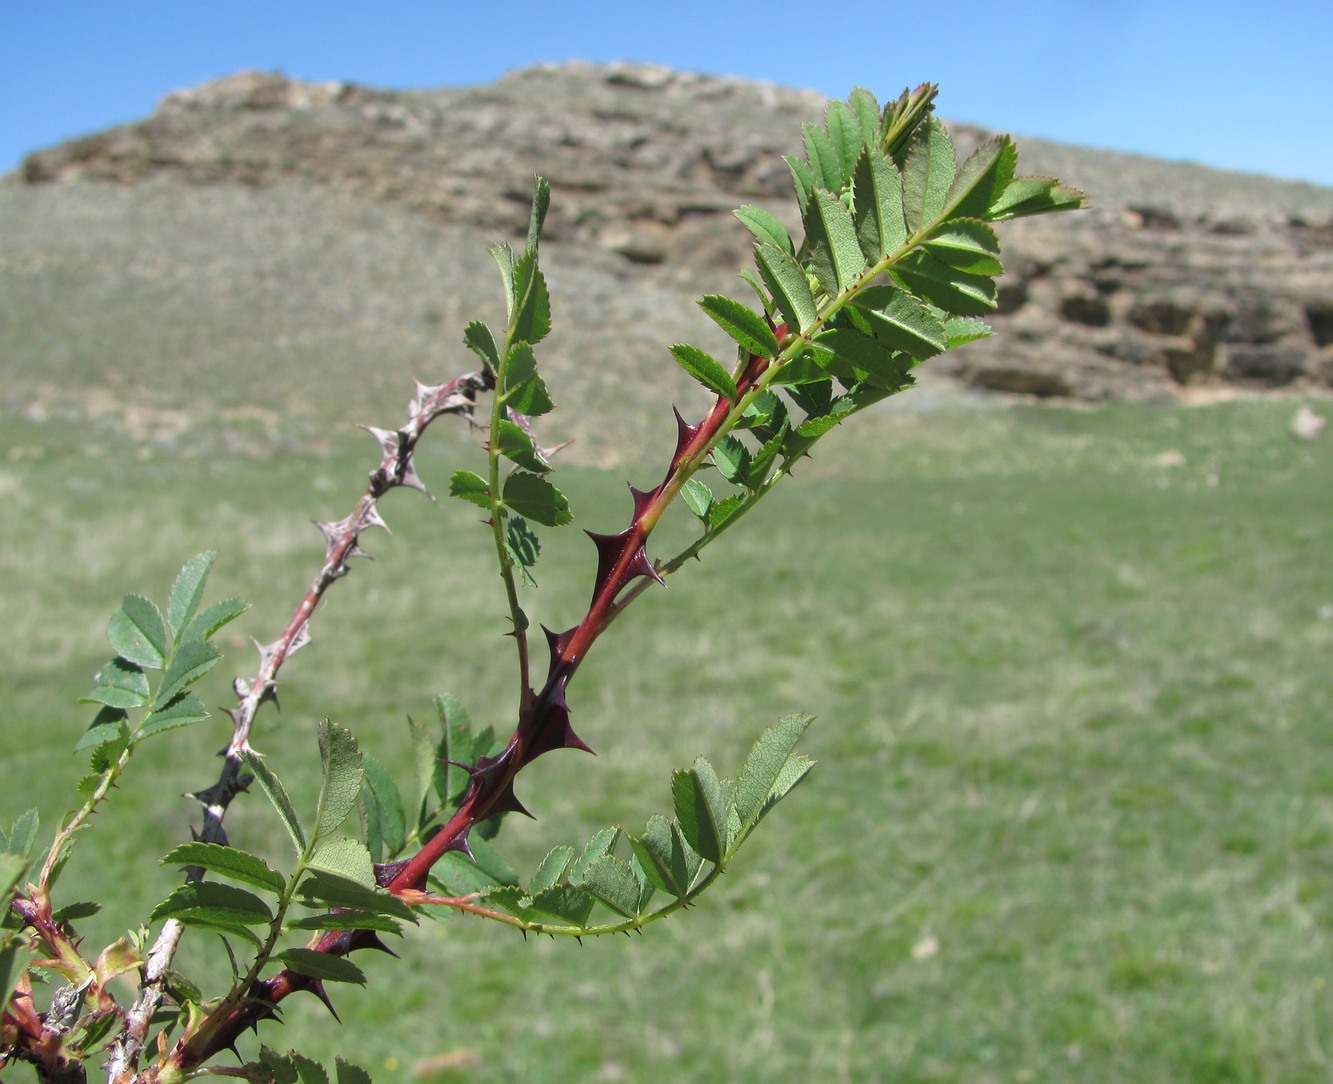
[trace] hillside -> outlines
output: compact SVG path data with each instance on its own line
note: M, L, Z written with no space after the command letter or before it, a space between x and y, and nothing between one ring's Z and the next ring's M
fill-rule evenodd
M470 365L458 342L468 319L497 317L499 293L485 245L523 229L532 172L540 170L554 185L547 259L558 323L544 356L562 411L551 424L589 459L604 459L616 433L583 426L581 409L616 417L616 431L639 431L665 386L680 401L694 394L664 349L675 340L712 341L693 300L703 290L735 290L735 271L748 261L747 234L729 214L738 203L760 203L791 219L788 173L780 155L800 149L800 123L820 115L823 101L812 93L649 67L571 64L517 71L488 86L402 92L245 73L169 95L150 118L35 153L0 186L0 361L6 374L0 409L107 424L150 440L255 446L307 442L331 424L390 420L407 400L411 379L440 380ZM1188 393L1333 388L1333 189L1020 138L1020 172L1056 174L1090 194L1094 211L1016 223L1008 229L997 339L968 347L936 368L957 387L1093 400L1159 401ZM954 125L960 156L987 133Z

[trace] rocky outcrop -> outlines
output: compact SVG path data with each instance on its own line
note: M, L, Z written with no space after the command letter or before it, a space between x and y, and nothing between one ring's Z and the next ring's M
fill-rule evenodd
M596 246L620 259L624 277L651 277L661 289L691 291L748 261L747 236L729 215L738 203L755 202L781 212L791 204L784 154L799 150L799 124L819 117L824 101L814 93L646 66L570 64L519 71L483 87L394 92L345 83L301 83L274 74L244 73L169 95L147 120L36 152L24 162L19 179L30 185L82 183L329 187L358 198L405 207L434 222L466 225L486 239L524 229L532 171L549 177L556 195L548 228L550 241ZM1020 139L1022 173L1054 173L1090 193L1093 211L1012 224L1006 235L1007 267L995 323L1004 333L945 360L951 374L972 387L1044 397L1138 400L1165 399L1195 388L1333 388L1333 189ZM961 156L986 135L976 128L953 126Z

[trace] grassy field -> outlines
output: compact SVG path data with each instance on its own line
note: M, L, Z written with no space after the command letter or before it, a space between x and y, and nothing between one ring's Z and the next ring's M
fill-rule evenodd
M525 871L551 846L669 807L668 773L701 752L730 772L763 726L790 710L819 714L804 746L820 765L756 836L734 871L698 908L627 942L524 941L509 930L461 918L416 930L399 960L368 960L369 987L337 991L341 1029L316 1004L292 1004L266 1042L364 1062L381 1081L868 1081L1309 1082L1333 1079L1333 562L1333 441L1298 442L1288 434L1291 400L1185 409L960 408L859 418L746 525L626 616L580 672L571 692L576 727L600 756L552 755L527 772L519 793L540 819L507 825L500 840ZM351 436L322 455L170 457L115 439L63 441L54 425L6 420L0 431L4 598L0 822L35 802L49 826L67 806L82 763L68 752L91 713L74 703L105 656L104 621L126 590L163 596L179 563L200 549L220 550L211 594L249 597L255 608L223 638L230 653L205 698L225 706L230 673L253 670L248 637L272 639L303 592L322 551L310 519L336 519L350 507L370 460L371 442ZM411 769L404 715L428 716L433 693L453 691L480 721L506 727L514 690L500 596L473 508L402 492L385 503L391 528L331 598L310 646L284 672L281 713L263 714L256 741L307 808L313 800L316 721L331 715L405 777ZM188 835L193 810L179 795L211 781L226 717L150 742L66 874L67 887L106 905L85 927L90 943L115 936L169 892L178 875L156 858ZM530 614L557 629L579 618L595 561L585 538L549 534ZM582 468L565 479L581 527L617 531L629 513L622 475ZM240 802L228 824L236 842L282 858L282 832L257 798ZM422 473L441 492L468 439L459 427L423 449ZM220 963L216 941L196 936L181 961Z

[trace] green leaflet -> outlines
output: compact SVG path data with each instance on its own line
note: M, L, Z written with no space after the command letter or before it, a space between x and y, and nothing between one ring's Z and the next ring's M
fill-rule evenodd
M837 183L825 186L835 192L841 192L850 183L856 163L864 142L861 122L857 114L844 102L835 99L829 102L825 116L828 143L837 162Z
M630 839L631 846L647 876L662 890L678 898L684 898L692 888L703 861L702 857L687 845L678 824L659 814L650 817L643 837Z
M333 912L314 914L291 920L284 924L284 931L319 931L364 929L390 933L401 936L403 932L400 922L387 916L365 911L340 909Z
M368 888L375 887L372 857L367 847L358 840L343 836L336 836L319 841L308 861L309 868L330 873Z
M734 403L739 397L735 382L723 366L709 354L693 346L686 344L676 344L670 347L670 351L680 366L706 388L718 395Z
M161 859L161 864L200 867L216 874L276 893L282 893L287 880L260 858L229 846L199 841L194 841L176 847Z
M407 826L405 809L397 785L388 769L373 756L363 753L362 764L364 775L363 805L366 811L368 843L373 856L377 861L385 853L392 857L402 850L405 844Z
M1021 177L1012 181L1001 196L993 203L987 216L992 221L1006 220L1035 214L1076 209L1084 206L1084 194L1078 190L1060 185L1058 179L1047 177Z
M31 853L40 823L39 811L34 807L22 812L11 827L7 837L0 831L0 846L7 853L27 858Z
M96 748L106 743L113 742L129 744L130 732L127 722L128 714L124 709L112 708L103 705L91 724L74 747L75 751L91 748Z
M948 347L951 349L969 342L989 337L993 334L992 329L982 321L973 318L963 317L951 317L943 323L948 337Z
M694 515L706 523L708 518L708 513L714 501L713 494L707 485L696 477L691 477L686 482L681 492L686 504Z
M721 784L709 762L699 756L691 769L674 771L672 778L673 805L683 837L691 848L706 860L716 863L722 862L728 846L728 804Z
M653 891L653 887L633 864L614 855L605 854L590 865L584 876L583 887L611 910L627 918L636 918L641 915Z
M340 1056L335 1056L336 1084L373 1084L368 1072L359 1065L346 1061Z
M855 116L860 130L862 145L878 147L880 140L881 109L873 93L867 89L859 86L853 89L848 99L848 105Z
M498 371L500 367L499 351L493 334L487 325L480 321L472 321L465 329L463 338L465 345L475 353L493 371Z
M154 710L159 711L173 700L183 689L197 681L213 668L221 658L221 654L212 643L204 640L189 640L179 644L173 652L166 668L161 685L154 702Z
M361 752L350 731L338 724L325 720L318 726L318 740L323 772L323 776L317 802L316 823L312 842L319 842L337 829L355 806L360 793L364 776L361 766Z
M184 693L159 710L152 711L144 719L135 733L136 741L164 731L194 724L210 717L200 700L191 693Z
M574 847L567 845L558 845L549 852L540 864L530 880L528 888L530 893L536 893L553 886L564 879L566 872L574 861Z
M112 616L108 624L107 638L113 648L124 658L140 666L157 669L162 667L170 648L167 629L161 613L152 602L140 595L126 595L120 608Z
M794 244L787 230L775 216L765 209L751 205L743 205L732 213L744 224L760 243L772 245L791 255L795 253Z
M985 218L1012 181L1018 154L1009 136L999 135L986 140L970 155L960 168L945 198L948 218Z
M716 501L710 506L708 514L708 528L712 531L717 531L735 515L745 503L745 496L736 492Z
M539 538L528 526L523 517L514 515L506 517L505 528L505 541L506 551L509 557L519 571L526 585L533 588L537 585L529 570L534 567L540 555L541 548Z
M335 907L371 912L415 923L419 920L414 911L393 894L377 890L325 871L311 871L302 881L298 888L298 897L302 905L319 910Z
M150 916L150 921L172 918L187 924L200 923L216 926L237 926L266 925L272 921L273 913L265 901L248 891L218 882L203 881L179 886L166 900L156 906Z
M505 405L522 414L533 417L539 416L554 410L554 404L536 367L535 356L530 343L526 341L518 341L511 347L505 358L500 395Z
M835 148L826 130L812 123L806 123L801 127L809 172L813 180L813 186L836 192L840 190L843 184L843 178L841 156Z
M896 391L901 385L911 361L870 336L852 328L838 327L819 335L817 342L829 352L821 360L828 372L847 382L866 382L876 387ZM796 432L806 436L808 431L804 423Z
M956 160L952 143L942 123L933 116L929 116L908 145L902 167L904 204L906 223L910 231L915 232L935 222L944 212L948 194L955 178Z
M538 246L540 234L550 203L550 186L547 180L539 174L534 174L534 194L527 236L526 247L529 251L535 251Z
M366 977L359 967L346 958L306 948L290 948L274 954L273 958L280 961L293 971L316 979L365 985Z
M907 352L920 359L936 356L947 348L948 342L944 326L932 312L912 294L894 285L872 286L858 294L853 303L857 311L865 315L870 332L877 341L890 350Z
M544 278L537 264L536 248L529 248L518 260L514 268L515 310L511 316L512 340L535 344L547 336L551 328L551 316L549 296Z
M293 843L298 855L304 855L306 848L306 838L292 803L280 779L270 770L265 762L254 751L246 751L243 755L247 768L253 775L277 812Z
M728 434L712 449L712 459L720 474L728 481L738 485L742 484L750 467L751 453L744 443L734 435Z
M992 278L984 275L976 275L952 268L927 253L918 250L911 253L890 272L899 282L913 293L947 312L964 316L984 316L996 308L996 287Z
M489 485L487 481L475 473L465 469L459 469L454 472L450 480L450 495L457 497L490 511L492 506Z
M995 276L1004 272L999 257L999 242L993 230L981 221L968 218L960 218L945 222L931 231L924 242L924 248L933 256L950 267L976 275Z
M186 628L178 637L178 645L193 640L207 640L222 627L248 610L250 604L241 599L230 598L212 604L191 618Z
M851 213L838 197L831 192L821 188L814 191L806 209L804 218L812 268L823 290L830 296L839 294L854 284L866 268L866 260L860 246Z
M589 866L600 857L611 852L617 844L621 836L621 829L615 825L601 830L591 838L569 872L570 881L581 883Z
M808 205L811 194L817 186L816 178L810 166L802 159L793 155L784 157L791 173L798 206L803 208Z
M182 567L170 591L167 613L167 621L174 635L179 638L182 630L190 623L201 600L207 577L216 556L215 550L195 555Z
M756 264L764 283L772 294L781 315L791 329L804 332L815 324L818 312L805 270L788 251L771 244L758 244L755 249Z
M146 676L138 665L119 657L106 663L94 678L94 688L80 701L101 703L113 708L128 709L146 705L150 689Z
M551 472L552 467L542 454L531 435L523 427L508 419L501 419L493 437L496 449L504 456L525 469L540 474Z
M790 715L782 719L764 732L755 743L745 761L737 780L734 803L743 832L748 832L758 821L780 776L796 745L814 719L808 715Z
M902 180L889 159L876 148L866 146L856 164L853 183L854 202L853 217L858 242L867 261L875 263L896 252L907 243L907 230L904 215Z
M573 518L567 499L554 485L537 475L519 470L510 475L504 483L502 500L505 506L524 518L552 527L568 524Z
M490 247L488 251L495 261L500 271L503 283L506 302L507 320L512 323L516 301L514 280L515 266L515 258L512 248L506 244L497 244Z
M705 295L698 303L715 323L745 350L751 354L772 359L778 352L778 344L773 331L765 319L740 302L722 295Z

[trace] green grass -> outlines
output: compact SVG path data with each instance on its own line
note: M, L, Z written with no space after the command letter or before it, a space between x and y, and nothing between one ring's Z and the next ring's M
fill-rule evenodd
M701 752L731 772L760 728L789 710L819 713L805 744L820 765L755 836L733 872L695 909L630 940L525 942L511 931L462 917L413 932L400 960L368 960L369 987L336 991L341 1029L309 998L263 1035L271 1045L363 1061L382 1080L411 1079L418 1062L439 1056L438 1080L1326 1082L1333 1057L1330 926L1333 921L1333 443L1293 441L1286 430L1292 402L1191 409L1011 409L878 413L849 425L764 509L624 618L582 668L571 691L575 725L600 756L547 756L525 774L519 793L540 819L507 824L500 841L526 870L551 846L668 808L668 773ZM35 801L48 827L66 806L82 764L67 752L90 713L74 703L105 654L103 622L126 590L162 596L181 561L203 548L220 550L211 595L243 594L257 605L227 636L227 674L253 669L247 637L272 638L306 586L321 552L311 518L337 518L350 507L372 449L364 437L321 456L168 458L113 441L62 447L54 427L14 422L0 436L5 631L0 822ZM500 596L473 508L394 493L383 510L395 534L368 540L375 557L337 587L308 647L283 673L282 712L261 715L256 741L307 807L313 802L316 721L331 715L406 777L410 762L404 715L428 716L435 691L460 695L478 721L506 727L514 689ZM106 904L86 928L90 943L117 935L170 890L178 875L155 859L186 836L193 811L178 795L211 781L226 717L150 742L65 875L65 888ZM592 549L578 532L548 533L530 614L557 629L578 620L593 570ZM618 530L629 508L621 475L576 468L566 480L581 527ZM236 842L282 859L283 833L256 798L239 801L228 826ZM440 492L468 439L460 428L427 444L422 471ZM217 945L193 938L182 966L218 965ZM227 677L218 674L205 699L224 706Z

